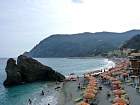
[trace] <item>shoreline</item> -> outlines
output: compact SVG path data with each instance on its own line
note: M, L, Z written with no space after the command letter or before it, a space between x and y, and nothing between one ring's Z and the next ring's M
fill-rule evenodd
M37 105L43 105L43 103L47 102L48 98L49 99L53 101L54 100L55 101L56 99L57 103L58 104L55 103L54 105L65 105L66 100L65 97L65 93L64 95L65 88L69 87L67 88L71 90L73 89L70 88L71 86L77 89L78 84L77 83L69 82L68 83L63 86L65 87L63 87L58 91L57 92L53 90L55 89L54 88L58 86L58 83L56 86L55 81L54 83L50 83L54 85L50 87L53 89L49 91L52 91L57 94L55 94L55 95L51 94L49 95L48 93L46 97L46 94L45 97L41 97L43 96L39 97L40 98L42 98L42 100L38 103L41 103ZM91 69L83 71L85 70L83 70L82 74L92 72L94 71L95 72L105 66L103 65L98 65L99 68L94 68L94 67ZM39 92L41 91L37 91L37 92L38 94L36 95L35 98L39 98L37 97L39 96L37 95L41 93ZM49 98L52 96L50 95L54 95L52 97L55 97L55 99ZM107 58L104 58L109 60L107 61L112 61L113 63L113 61ZM93 58L89 57L92 59L96 59L97 58ZM42 85L41 88L43 89ZM108 64L109 63L105 64L108 65ZM83 77L83 75L80 76ZM87 59L89 59L88 57ZM68 91L67 89L66 91ZM36 105L35 103L34 105Z
M75 91L71 89L73 88L69 88L71 87L69 86L74 87L73 85L73 83L77 89L78 84L76 79L75 84L74 83L74 81L68 81L65 83L64 84L62 87L60 93L59 91L58 101L57 99L57 104L55 105L73 105L75 104L71 104L69 103L72 102L72 100L69 100L70 102L67 102L68 100L67 95L70 93L72 92L70 91ZM85 74L98 71L99 70L94 70L96 69L92 70L88 72L84 72L84 74ZM116 62L112 61L114 60L108 59L108 61L111 61L115 68L116 65ZM80 77L82 80L84 76L82 75ZM108 67L107 70L108 70L112 67ZM73 96L74 100L75 99L77 98ZM101 73L100 71L99 73ZM67 88L69 89L66 89Z

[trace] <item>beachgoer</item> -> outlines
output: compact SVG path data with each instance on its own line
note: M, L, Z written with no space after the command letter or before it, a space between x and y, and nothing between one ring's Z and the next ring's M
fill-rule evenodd
M102 90L102 86L99 86L99 90Z
M77 76L77 80L79 81L79 76Z
M109 91L107 93L107 98L110 98L111 95Z
M84 101L87 103L90 101L87 99Z
M41 95L44 95L44 91L42 89Z
M82 88L80 86L80 82L78 85L78 89Z
M139 93L139 87L136 87L136 92Z
M31 104L32 104L32 102L30 98L29 97L28 103Z
M72 99L72 93L70 93L70 99Z

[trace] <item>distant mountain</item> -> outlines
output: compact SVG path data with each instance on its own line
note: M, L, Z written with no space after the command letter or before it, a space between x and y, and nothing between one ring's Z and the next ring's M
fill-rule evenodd
M43 40L38 44L29 52L27 54L27 52L24 54L33 57L81 57L99 55L105 53L106 53L109 51L111 51L120 47L123 43L131 38L137 34L140 34L140 30L130 30L132 31L123 32L123 33L105 32L101 32L91 33L87 32L83 33L73 34L69 35L65 34L61 34L53 35Z
M127 48L140 50L140 34L139 34L135 36L130 39L124 43L121 47L122 48Z

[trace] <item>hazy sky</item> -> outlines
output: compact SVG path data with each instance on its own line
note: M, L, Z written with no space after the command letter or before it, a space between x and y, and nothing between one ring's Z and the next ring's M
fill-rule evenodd
M140 29L140 0L0 0L0 57L14 57L24 52L24 51L28 51L40 41L46 37L47 37L52 34L59 33L71 33L88 32L107 31L120 32L129 30L134 29Z

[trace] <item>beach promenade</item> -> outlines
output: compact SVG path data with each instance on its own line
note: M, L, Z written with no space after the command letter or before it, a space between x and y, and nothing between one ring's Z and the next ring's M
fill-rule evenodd
M130 99L130 105L140 105L140 93L138 93L136 92L136 88L135 88L131 86L129 86L125 84L124 87L127 92Z
M109 91L111 90L106 87L107 86L101 85L102 86L102 90L98 93L97 98L98 102L97 105L112 105L109 101L109 99L107 99L107 91Z

